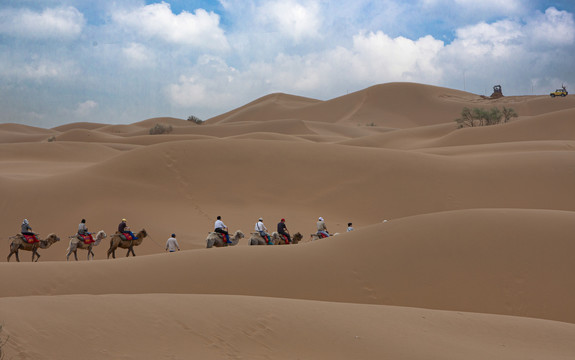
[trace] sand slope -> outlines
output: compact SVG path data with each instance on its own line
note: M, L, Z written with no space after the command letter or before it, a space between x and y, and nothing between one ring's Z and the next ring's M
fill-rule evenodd
M382 84L327 101L274 93L198 125L180 118L152 118L127 125L76 123L48 129L0 123L0 236L4 241L0 265L0 338L11 336L4 348L8 358L113 359L245 358L258 359L331 358L474 359L574 358L575 291L572 286L575 219L575 199L572 195L575 182L575 97L520 96L491 100L460 91L410 83ZM102 229L111 235L124 217L135 231L145 228L150 235L135 250L137 257L125 258L126 250L118 250L116 259L106 260L109 239L94 249L97 261L86 261L86 251L79 250L80 261L65 262L68 240L83 217L92 232ZM241 230L249 237L259 216L272 232L280 218L286 218L289 230L305 235L301 245L249 247L245 238L234 248L205 249L205 238L219 214L232 231ZM22 263L6 262L10 240L25 217L42 237L55 232L61 240L48 249L40 249L40 262L30 264L31 252L20 251ZM457 129L454 121L464 107L494 107L512 107L520 116L505 125ZM318 216L325 217L329 231L341 233L333 238L310 242ZM174 231L183 251L171 255L164 252L165 240ZM156 123L173 129L168 134L148 135ZM357 230L344 233L350 220Z

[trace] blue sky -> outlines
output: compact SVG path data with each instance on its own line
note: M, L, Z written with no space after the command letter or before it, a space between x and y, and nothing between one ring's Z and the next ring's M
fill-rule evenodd
M158 116L186 117L194 115L204 119L229 111L267 94L280 92L326 100L381 83L407 81L441 86L489 95L494 84L501 84L505 95L547 94L564 83L570 90L575 84L575 1L511 0L378 0L333 1L319 0L265 0L175 1L2 0L0 9L0 122L12 122L49 128L66 123L82 121L123 124Z

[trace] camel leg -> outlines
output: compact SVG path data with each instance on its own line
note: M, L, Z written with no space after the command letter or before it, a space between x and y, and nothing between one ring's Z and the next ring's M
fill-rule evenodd
M115 247L114 249L112 245L111 245L108 251L107 252L107 258L109 259L111 253L112 255L112 256L115 260Z
M133 246L130 246L128 249L128 251L126 257L130 257L129 256L131 252L134 257L136 256L134 251Z
M7 258L7 262L9 262L11 257L15 252L11 249L9 254ZM18 256L15 257L18 258Z
M34 262L37 262L39 260L40 256L40 255L37 250L38 249L34 249L32 255L32 261ZM36 260L34 261L34 257L36 256Z
M92 259L94 258L94 254L91 247L90 249L89 247L88 252L87 260L90 260L90 255L92 255Z

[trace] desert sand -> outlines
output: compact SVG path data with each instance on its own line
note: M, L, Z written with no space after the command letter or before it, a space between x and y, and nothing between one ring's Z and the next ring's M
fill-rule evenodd
M284 94L271 94L198 125L185 119L153 118L126 125L72 122L49 130L16 124L0 124L0 240L0 315L2 350L8 359L482 359L575 359L575 260L575 97L524 96L489 99L457 90L412 83L388 83L325 101ZM115 259L107 259L109 237L94 249L95 259L88 261L86 250L78 250L79 261L66 261L67 243L84 217L91 232L102 230L112 236L123 217L135 232L143 228L150 234L134 250L137 256L126 257L126 250L118 248ZM54 232L61 240L47 249L40 249L40 261L31 263L31 252L20 251L20 261L8 259L10 240L26 217L42 238ZM520 116L500 125L458 129L455 122L464 107L512 107ZM293 235L299 231L304 237L300 244L284 246L247 246L247 240L260 216L271 232L282 217ZM206 249L205 240L219 214L230 230L247 234L237 246ZM324 217L332 238L310 241L319 216ZM181 252L165 253L165 243L171 233L176 233ZM156 124L173 127L169 134L148 135ZM352 221L355 231L346 233L347 223Z

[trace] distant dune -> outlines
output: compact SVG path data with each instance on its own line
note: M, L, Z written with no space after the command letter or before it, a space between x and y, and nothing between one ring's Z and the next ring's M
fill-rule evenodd
M521 96L492 100L461 91L412 83L388 83L325 101L285 94L271 94L200 124L164 116L127 124L72 123L46 130L17 124L0 124L0 236L5 242L0 264L0 341L8 359L156 359L161 358L244 359L569 359L575 357L574 263L575 185L575 97ZM148 236L134 250L137 256L126 258L127 249L117 249L116 259L107 259L110 237L94 248L96 261L87 261L87 251L78 249L79 261L65 261L70 238L83 218L91 231L112 235L123 217L135 231L146 229ZM39 249L40 261L31 264L31 252L20 250L20 262L6 262L11 238L25 218L42 239L54 232L61 240L47 249ZM464 108L512 107L519 115L506 124L458 129L455 120ZM248 246L248 240L260 216L271 233L282 217L291 232L303 234L302 244L285 246ZM232 232L240 229L246 236L234 247L205 249L205 240L219 214ZM320 215L334 237L312 241ZM175 232L182 252L165 253L166 239ZM163 134L149 135L156 123L171 129ZM347 222L352 222L355 230L347 233Z

